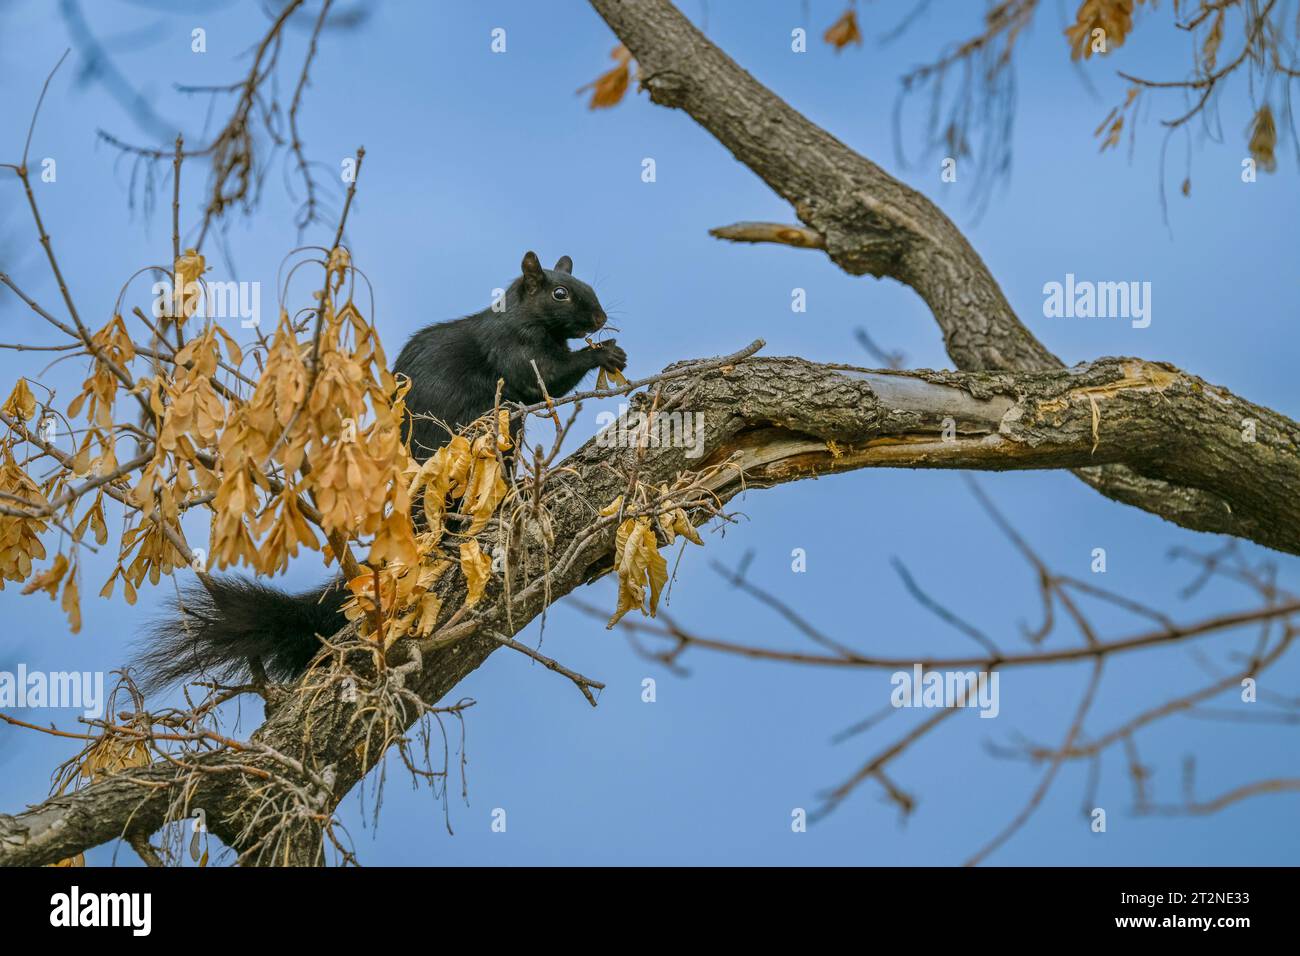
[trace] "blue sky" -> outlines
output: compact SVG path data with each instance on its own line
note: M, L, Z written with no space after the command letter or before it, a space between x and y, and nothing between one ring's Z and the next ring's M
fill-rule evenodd
M387 0L358 32L324 37L301 119L308 154L333 170L361 144L367 152L347 240L376 290L376 320L391 357L418 326L482 309L531 247L548 263L567 253L612 313L635 376L683 358L729 353L762 336L770 354L873 365L852 337L858 325L916 367L950 367L937 327L916 294L894 282L846 276L818 252L721 244L707 228L745 219L792 220L791 210L686 116L633 95L615 110L591 113L575 90L606 68L615 38L585 2L431 3ZM834 745L831 736L888 704L889 674L828 671L689 652L681 679L636 656L623 637L562 603L549 617L544 651L608 685L594 711L567 682L514 653L499 652L455 692L479 701L467 714L468 803L454 778L450 836L428 791L412 791L393 766L377 832L354 794L341 811L367 864L945 864L961 862L1013 818L1037 785L1038 770L989 756L985 744L1063 735L1088 673L1084 665L1004 673L997 720L960 713L894 765L891 777L920 801L905 826L871 783L806 833L791 833L790 816L926 715L902 710L868 733ZM1222 138L1193 134L1191 198L1180 197L1185 141L1169 145L1169 226L1160 218L1160 119L1180 111L1172 96L1144 111L1135 148L1099 154L1092 131L1125 90L1116 68L1178 77L1190 53L1163 11L1140 22L1131 46L1081 69L1071 66L1056 4L1048 4L1020 44L1012 177L977 221L971 212L980 170L961 166L957 183L940 183L937 157L899 167L890 119L900 75L975 27L979 5L945 0L892 45L876 43L910 4L861 4L866 46L836 55L815 38L804 56L790 53L790 30L805 23L798 1L709 2L707 33L739 63L818 124L938 202L965 230L1028 327L1067 364L1116 353L1168 361L1292 417L1300 415L1296 240L1300 203L1292 144L1279 148L1279 172L1245 185L1239 175L1251 110L1240 82L1221 101ZM784 647L802 647L800 635L709 570L753 551L752 580L846 643L881 654L966 654L971 648L910 598L889 563L897 555L931 594L1017 650L1021 624L1038 618L1033 576L953 473L870 471L753 493L733 503L743 515L684 558L670 613L701 634ZM131 167L95 137L100 127L133 142L152 142L99 84L78 85L76 50L52 85L32 146L32 159L56 158L58 181L36 186L47 226L87 323L106 322L121 285L138 267L170 258L169 185L152 217L128 203ZM1108 809L1108 833L1092 834L1081 812L1088 768L1070 763L1024 830L990 859L997 864L1288 864L1300 853L1296 795L1254 799L1207 818L1135 818L1121 751L1105 756L1098 804ZM1190 567L1166 559L1171 546L1209 549L1222 543L1103 499L1065 473L982 475L982 486L1054 568L1087 577L1093 548L1107 549L1106 585L1187 619L1252 605L1251 594L1221 583L1184 602ZM207 102L178 95L171 83L226 83L245 74L244 52L266 25L254 2L172 4L107 0L82 5L125 76L194 143L202 140ZM72 637L56 604L6 588L0 669L112 669L168 589L145 590L137 607L92 597L112 566L111 547L83 560L85 629ZM1179 800L1182 758L1194 754L1203 798L1260 778L1300 773L1300 749L1284 725L1171 718L1137 737L1159 800ZM0 3L0 157L16 162L42 79L70 42L55 2ZM1088 729L1100 733L1162 699L1208 682L1192 647L1225 668L1256 636L1247 632L1111 660ZM253 219L232 218L227 235L237 276L273 288L281 258L298 244L282 164L274 164ZM1143 330L1120 321L1043 318L1043 284L1065 277L1152 282L1153 323ZM46 795L50 770L71 753L66 743L0 726L0 810L11 812ZM38 300L57 303L16 184L0 182L0 263ZM0 297L0 341L55 341L38 318ZM45 366L39 355L0 352L2 387ZM191 166L183 184L184 223L197 224L205 176ZM70 400L84 371L65 362L41 377ZM839 1L811 0L808 25L814 38L843 10ZM1140 629L1141 621L1099 608L1094 619L1112 638ZM1297 580L1298 561L1246 545L1250 560L1276 560L1285 583ZM325 573L311 556L286 575L286 586L308 586ZM1265 686L1294 696L1296 662L1269 671ZM609 403L587 405L577 438L588 438ZM612 609L613 586L601 581L579 597ZM92 851L91 863L135 856L111 846ZM305 29L285 48L286 65L300 61ZM69 711L20 714L69 727ZM507 29L507 53L489 51L492 28ZM207 30L207 54L190 52L192 28ZM793 288L807 289L807 313L790 312ZM657 678L657 702L641 702L642 678ZM334 224L313 228L304 241L328 243ZM493 809L507 810L507 832L490 832ZM792 549L807 551L807 572L791 572ZM656 159L657 182L641 182L643 158ZM684 0L682 10L699 22L703 4Z

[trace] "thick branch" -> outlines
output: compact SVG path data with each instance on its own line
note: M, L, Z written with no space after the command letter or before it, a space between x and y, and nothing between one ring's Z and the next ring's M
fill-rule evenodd
M986 266L955 225L933 203L815 125L747 73L701 33L668 0L591 0L593 6L637 59L641 83L655 103L684 110L793 207L800 220L823 238L827 255L849 274L894 278L914 288L930 306L944 334L948 352L959 368L1032 370L1062 365L1019 321Z
M962 370L1040 370L1063 365L1017 318L991 273L956 225L926 197L893 177L800 114L735 63L696 28L667 0L591 0L592 5L638 61L641 83L655 103L683 110L795 208L795 214L821 242L788 243L820 248L847 273L892 278L911 286L931 308L953 362ZM1121 465L1083 470L1077 475L1104 495L1192 529L1256 539L1257 529L1237 515L1227 502L1208 491L1167 483ZM722 237L750 241L771 241L749 228Z
M1173 368L1133 359L1107 359L1070 369L1022 373L886 372L816 364L794 358L770 358L701 370L660 382L658 407L704 417L703 446L635 448L593 440L568 458L565 488L549 501L556 542L569 542L544 580L540 572L506 597L496 580L474 612L419 644L399 640L390 653L389 667L414 664L407 686L432 706L503 643L541 613L547 605L609 569L615 523L594 513L624 492L632 469L648 485L671 483L683 472L700 472L721 464L711 488L723 502L744 490L870 466L989 469L1067 468L1120 462L1160 479L1209 490L1230 502L1237 518L1269 546L1300 553L1300 435L1293 423ZM291 757L305 768L299 787L319 795L322 812L329 813L365 773L362 724L331 693L287 695L252 740L268 752L226 750L194 758L192 773L164 763L119 774L14 816L0 816L0 865L49 863L125 833L151 833L182 805L203 808L213 831L230 845L246 850L249 840L245 780L286 769L267 752ZM463 605L466 590L459 575L447 575L442 597L448 609ZM1258 420L1256 442L1240 440L1241 417ZM643 392L634 399L632 413L649 408Z

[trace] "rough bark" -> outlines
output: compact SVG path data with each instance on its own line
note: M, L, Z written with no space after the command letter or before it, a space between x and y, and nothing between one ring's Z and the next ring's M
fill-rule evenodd
M1064 364L1033 336L1016 316L989 270L958 228L928 198L893 177L800 114L747 73L689 22L668 0L591 0L592 5L636 58L641 84L656 104L682 109L789 203L800 220L822 239L791 244L821 249L847 273L892 278L913 288L930 307L955 366L964 370L1030 370L1058 367ZM1194 530L1252 537L1255 529L1233 512L1228 502L1207 490L1173 484L1118 466L1077 471L1080 478L1105 495Z
M1016 373L888 372L816 364L795 358L755 358L733 366L661 383L658 406L704 413L704 454L688 459L686 448L604 448L591 441L568 458L567 490L551 502L556 541L573 543L559 555L548 582L535 575L507 599L496 582L474 616L414 648L407 641L396 644L389 666L407 664L418 649L420 664L411 685L430 704L439 701L501 645L488 632L512 636L538 616L546 605L609 569L615 524L593 522L594 511L622 493L633 467L645 483L671 482L681 473L729 462L711 484L722 502L743 490L869 467L963 468L989 470L1093 467L1120 462L1155 478L1213 491L1229 501L1239 521L1256 529L1256 541L1300 553L1300 456L1300 429L1281 417L1168 366L1127 358L1109 358L1075 368ZM176 767L165 763L120 774L12 817L0 815L0 865L49 863L127 833L152 833L180 806L205 808L212 831L237 849L247 850L257 838L257 826L248 831L252 807L235 766L295 777L266 753L224 751L197 758L202 771L178 776ZM290 696L253 735L252 742L301 762L307 770L294 781L318 799L321 812L331 812L366 772L358 757L364 739L345 706L332 697ZM320 845L307 826L295 862L316 862ZM446 582L446 607L457 608L465 596L458 574ZM1240 441L1241 416L1258 419L1260 441ZM644 392L632 409L646 407Z

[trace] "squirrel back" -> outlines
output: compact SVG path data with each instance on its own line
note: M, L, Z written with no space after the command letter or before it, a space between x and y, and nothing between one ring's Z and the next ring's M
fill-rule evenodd
M572 277L572 260L563 255L552 270L545 270L531 250L523 256L522 271L495 306L466 317L427 326L414 334L403 348L392 370L410 379L404 437L409 437L412 456L422 462L455 433L494 407L498 379L504 379L503 400L531 404L543 400L538 375L553 399L567 394L594 368L623 371L627 354L611 340L573 351L567 340L588 336L603 327L607 317L592 287ZM270 679L287 682L303 672L320 648L319 636L331 636L347 623L341 609L350 595L338 580L296 596L247 578L212 576L185 586L169 617L154 624L133 660L139 686L148 693L202 675L230 684L250 674L250 661L257 661Z

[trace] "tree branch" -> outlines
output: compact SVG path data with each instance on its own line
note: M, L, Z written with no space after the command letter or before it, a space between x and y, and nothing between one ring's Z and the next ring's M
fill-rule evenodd
M1232 500L1240 517L1258 527L1263 542L1300 551L1297 539L1281 532L1300 523L1300 455L1277 455L1270 444L1235 442L1237 414L1244 408L1270 423L1270 414L1184 373L1134 359L1107 359L1074 369L1025 373L887 372L815 364L796 358L751 358L729 367L707 362L674 365L675 376L658 381L658 407L704 416L701 447L637 447L637 443L595 438L565 460L566 490L550 504L555 541L573 542L562 558L507 594L496 576L472 613L455 615L417 647L405 639L394 644L385 663L390 672L411 664L405 687L431 707L551 603L610 569L616 522L595 512L625 492L632 469L645 484L673 483L685 471L713 475L709 489L721 503L748 489L868 467L914 467L1007 470L1121 462L1163 478L1208 486ZM0 816L0 865L50 863L123 834L153 832L180 806L204 808L212 832L243 853L256 846L267 821L254 819L247 788L272 771L318 797L322 814L328 814L384 753L366 738L370 728L330 693L320 693L320 668L304 676L242 750L227 748L193 756L184 771L168 761L120 773L11 817ZM439 593L447 609L463 607L466 587L460 575L446 575ZM652 398L644 392L634 396L629 414L648 411ZM296 855L292 862L319 862L319 846ZM714 511L698 507L689 516L700 524ZM297 775L285 758L302 765Z
M893 177L796 111L730 59L666 0L590 0L595 9L638 61L640 82L655 103L684 111L792 205L797 216L823 242L806 244L821 249L848 274L893 278L913 288L930 308L944 336L946 350L958 369L1034 371L1063 365L1017 318L991 273L956 225L926 197ZM1119 465L1081 470L1077 475L1107 497L1143 509L1192 530L1232 534L1257 540L1258 529L1235 513L1230 504L1207 490L1168 483Z

